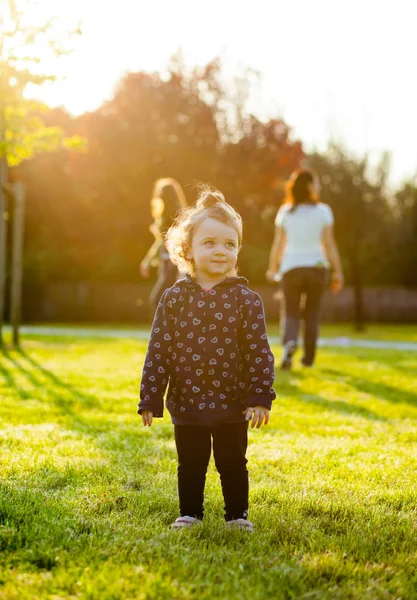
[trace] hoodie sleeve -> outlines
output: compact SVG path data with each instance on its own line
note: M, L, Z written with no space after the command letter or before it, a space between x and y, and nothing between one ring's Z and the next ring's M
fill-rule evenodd
M274 357L270 348L267 336L263 303L259 295L251 290L244 290L247 292L243 296L241 329L240 334L240 345L245 365L245 375L243 385L245 389L245 406L262 406L271 410L271 405L276 396L273 386L274 378Z
M169 289L163 294L156 311L153 323L148 348L143 369L140 390L140 402L138 408L138 413L142 415L142 411L147 410L153 412L154 417L163 417L164 395L168 384L170 373L172 357L172 323L173 315L170 314L171 302L168 296Z

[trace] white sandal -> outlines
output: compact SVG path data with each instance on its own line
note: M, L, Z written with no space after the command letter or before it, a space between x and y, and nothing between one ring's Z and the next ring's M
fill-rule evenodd
M177 518L173 524L171 526L172 529L179 529L188 528L194 526L198 524L201 524L201 520L198 519L190 516L182 516L178 518Z
M239 529L251 532L255 529L253 523L245 519L241 518L233 520L231 520L226 522L227 527L231 529Z

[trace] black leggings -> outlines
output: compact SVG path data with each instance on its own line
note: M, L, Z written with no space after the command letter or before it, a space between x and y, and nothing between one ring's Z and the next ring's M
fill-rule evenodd
M285 273L282 279L282 285L285 302L285 312L283 341L284 345L291 341L297 343L301 313L300 302L303 295L305 296L304 315L304 351L303 362L307 365L312 365L314 361L319 330L320 303L325 288L327 273L326 268L310 267L294 268Z
M178 456L178 484L180 511L181 516L191 516L199 519L203 518L204 489L207 469L211 453L211 443L213 439L213 451L216 467L220 475L221 483L225 505L225 521L247 517L248 505L248 476L246 455L248 431L248 423L233 423L214 426L175 425L175 439Z

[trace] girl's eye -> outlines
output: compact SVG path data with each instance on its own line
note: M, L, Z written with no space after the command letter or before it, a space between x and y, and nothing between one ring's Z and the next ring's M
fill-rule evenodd
M234 242L228 242L227 245L229 247L234 248L235 246Z
M207 240L205 243L205 245L211 245L214 243L210 240Z

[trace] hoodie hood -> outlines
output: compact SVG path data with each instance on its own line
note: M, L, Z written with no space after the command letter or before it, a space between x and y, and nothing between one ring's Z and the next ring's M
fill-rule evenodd
M245 278L240 276L234 276L232 277L228 277L224 280L218 284L214 285L212 289L221 288L229 288L235 285L239 284L247 286L249 281ZM189 287L193 289L202 288L191 276L188 275L184 278L176 281L175 286L185 287Z

